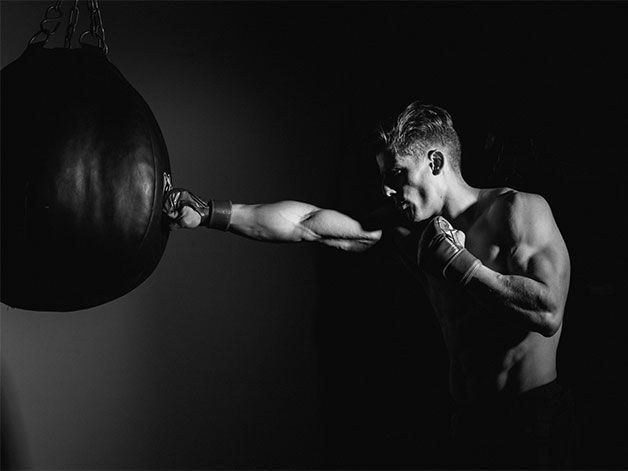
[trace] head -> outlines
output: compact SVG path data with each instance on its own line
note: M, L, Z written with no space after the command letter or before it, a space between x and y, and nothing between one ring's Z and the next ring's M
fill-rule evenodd
M437 106L413 102L400 114L393 126L381 132L384 145L378 156L378 162L383 178L383 190L386 196L393 198L398 207L410 221L420 221L441 213L447 192L452 182L461 179L460 163L461 149L459 138L453 127L452 119L447 111Z

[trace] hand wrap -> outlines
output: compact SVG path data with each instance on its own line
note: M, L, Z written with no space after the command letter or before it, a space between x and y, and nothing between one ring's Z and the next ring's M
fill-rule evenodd
M457 232L446 219L440 216L436 216L430 221L423 232L418 245L418 261L419 267L432 274L458 284L466 285L481 264L480 260L471 254L458 239Z
M232 208L232 203L228 200L212 200L206 202L189 191L181 188L175 188L167 193L163 206L163 213L170 214L175 212L179 213L184 206L188 206L198 213L201 217L200 225L218 230L227 231L230 225Z

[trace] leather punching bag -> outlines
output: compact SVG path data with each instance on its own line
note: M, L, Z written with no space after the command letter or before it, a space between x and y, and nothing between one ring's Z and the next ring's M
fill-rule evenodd
M107 58L102 49L87 45L74 49L56 48L48 49L36 44L28 47L24 53L1 71L2 126L1 163L1 267L1 301L10 306L29 310L70 311L96 306L124 295L142 283L155 269L166 246L169 230L161 211L163 196L169 185L170 164L162 133L147 103Z

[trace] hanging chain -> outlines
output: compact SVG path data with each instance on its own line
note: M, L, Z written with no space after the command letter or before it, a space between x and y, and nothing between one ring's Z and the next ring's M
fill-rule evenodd
M103 26L101 12L99 7L98 0L86 0L90 17L90 24L89 29L83 32L79 37L79 43L82 45L89 45L88 40L91 39L96 41L96 46L100 48L105 54L109 53L105 38L105 30ZM40 29L32 37L29 42L29 45L35 44L44 46L52 35L56 33L62 21L63 13L61 9L61 4L63 0L57 0L46 9L44 17L40 24ZM79 0L74 0L73 6L70 12L65 37L64 47L69 49L79 20Z
M63 13L60 7L63 0L58 0L52 5L51 5L46 9L44 18L40 23L40 29L32 37L29 42L29 45L36 43L38 44L45 45L51 36L55 34L61 23L61 20ZM54 23L54 27L50 30L49 23ZM41 35L45 35L42 40L37 40Z
M88 0L87 2L90 15L90 29L82 33L78 41L82 44L87 44L84 39L90 37L97 39L98 47L100 47L106 55L108 52L108 47L105 40L105 31L102 22L102 18L98 3L98 0Z
M72 38L74 34L79 17L79 11L78 4L79 0L75 0L73 7L70 13L70 16L68 22L68 26L66 31L65 42L64 47L69 49L71 46Z

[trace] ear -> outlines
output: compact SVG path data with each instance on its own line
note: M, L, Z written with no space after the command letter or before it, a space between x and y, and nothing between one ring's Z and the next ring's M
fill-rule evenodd
M445 160L444 156L441 151L435 150L430 150L427 155L429 162L430 167L434 176L440 174L445 164Z

